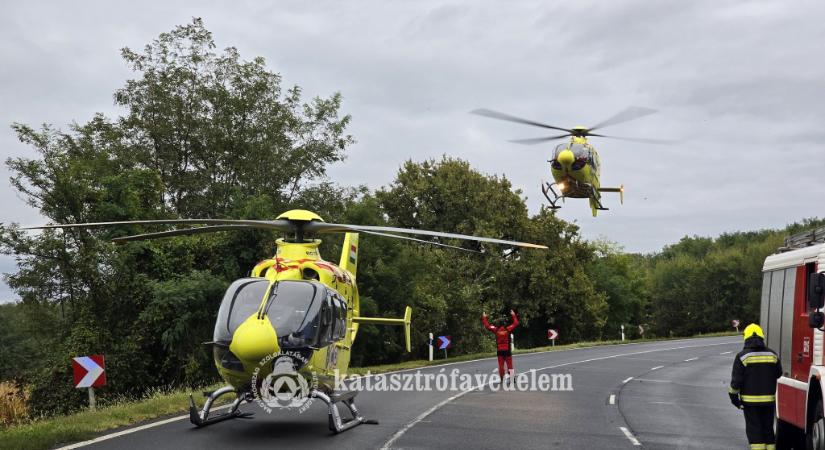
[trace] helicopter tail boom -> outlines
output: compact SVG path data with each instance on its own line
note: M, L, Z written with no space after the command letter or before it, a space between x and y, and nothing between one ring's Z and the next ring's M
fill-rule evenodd
M405 309L404 318L397 319L389 318L359 317L353 317L353 322L360 324L393 325L400 326L404 326L405 336L406 351L411 352L411 319L412 309L409 305Z

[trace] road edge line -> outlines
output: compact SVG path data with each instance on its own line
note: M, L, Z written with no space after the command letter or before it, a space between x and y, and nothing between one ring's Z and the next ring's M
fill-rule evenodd
M619 428L624 434L631 443L635 446L641 446L640 442L627 427L619 427Z

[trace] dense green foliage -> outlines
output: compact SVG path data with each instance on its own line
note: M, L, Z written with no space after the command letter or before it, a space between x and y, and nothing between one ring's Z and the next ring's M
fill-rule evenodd
M363 326L352 357L355 365L387 363L426 355L427 332L452 334L457 353L493 350L492 337L479 326L482 311L498 317L515 308L523 323L515 341L518 347L545 346L547 327L562 329L561 342L617 338L622 323L633 337L644 324L646 336L682 335L728 329L729 319L756 320L761 261L778 246L785 231L724 234L717 239L689 237L653 256L625 254L612 243L582 241L578 227L543 209L531 217L521 195L506 178L480 174L464 161L445 157L440 160L403 163L391 185L373 192L361 187L339 187L324 176L330 163L342 160L353 139L345 133L349 117L340 115L341 96L302 101L299 87L282 90L279 74L269 71L261 58L244 62L233 47L216 54L212 37L199 20L158 37L141 52L124 49L122 55L137 75L114 95L125 114L114 119L99 115L66 131L15 124L16 133L37 155L7 160L14 188L49 221L67 223L179 217L272 218L293 207L314 210L328 221L423 228L544 243L551 251L514 250L468 242L448 242L484 253L478 254L433 248L372 236L362 237L358 278L363 314L398 317L406 305L413 306L413 354L406 356L398 329ZM217 380L207 348L221 296L231 280L246 275L257 260L273 255L275 234L259 231L221 233L113 246L112 237L155 230L135 226L26 233L7 223L0 231L0 250L17 258L18 270L5 278L21 299L0 309L0 380L15 379L31 389L30 407L35 414L64 413L83 405L84 392L71 388L70 357L94 353L106 354L109 385L98 394L103 404L161 386L202 385ZM340 237L330 237L322 246L322 254L335 262L340 252ZM810 220L789 231L817 224Z

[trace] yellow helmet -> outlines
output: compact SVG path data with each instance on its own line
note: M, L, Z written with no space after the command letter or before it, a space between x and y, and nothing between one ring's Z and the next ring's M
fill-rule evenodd
M747 326L744 331L743 335L745 341L749 338L754 336L754 335L764 339L764 333L762 329L758 324L752 323Z

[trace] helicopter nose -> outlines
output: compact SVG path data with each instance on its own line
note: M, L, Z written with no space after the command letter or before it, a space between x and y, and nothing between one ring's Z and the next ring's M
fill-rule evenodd
M573 153L569 150L564 150L559 153L556 159L561 164L566 167L571 165L575 159Z
M236 330L233 335L230 349L239 359L256 363L264 359L266 356L278 353L280 350L277 340L277 335L268 318L258 319L256 315L252 315L241 324Z

